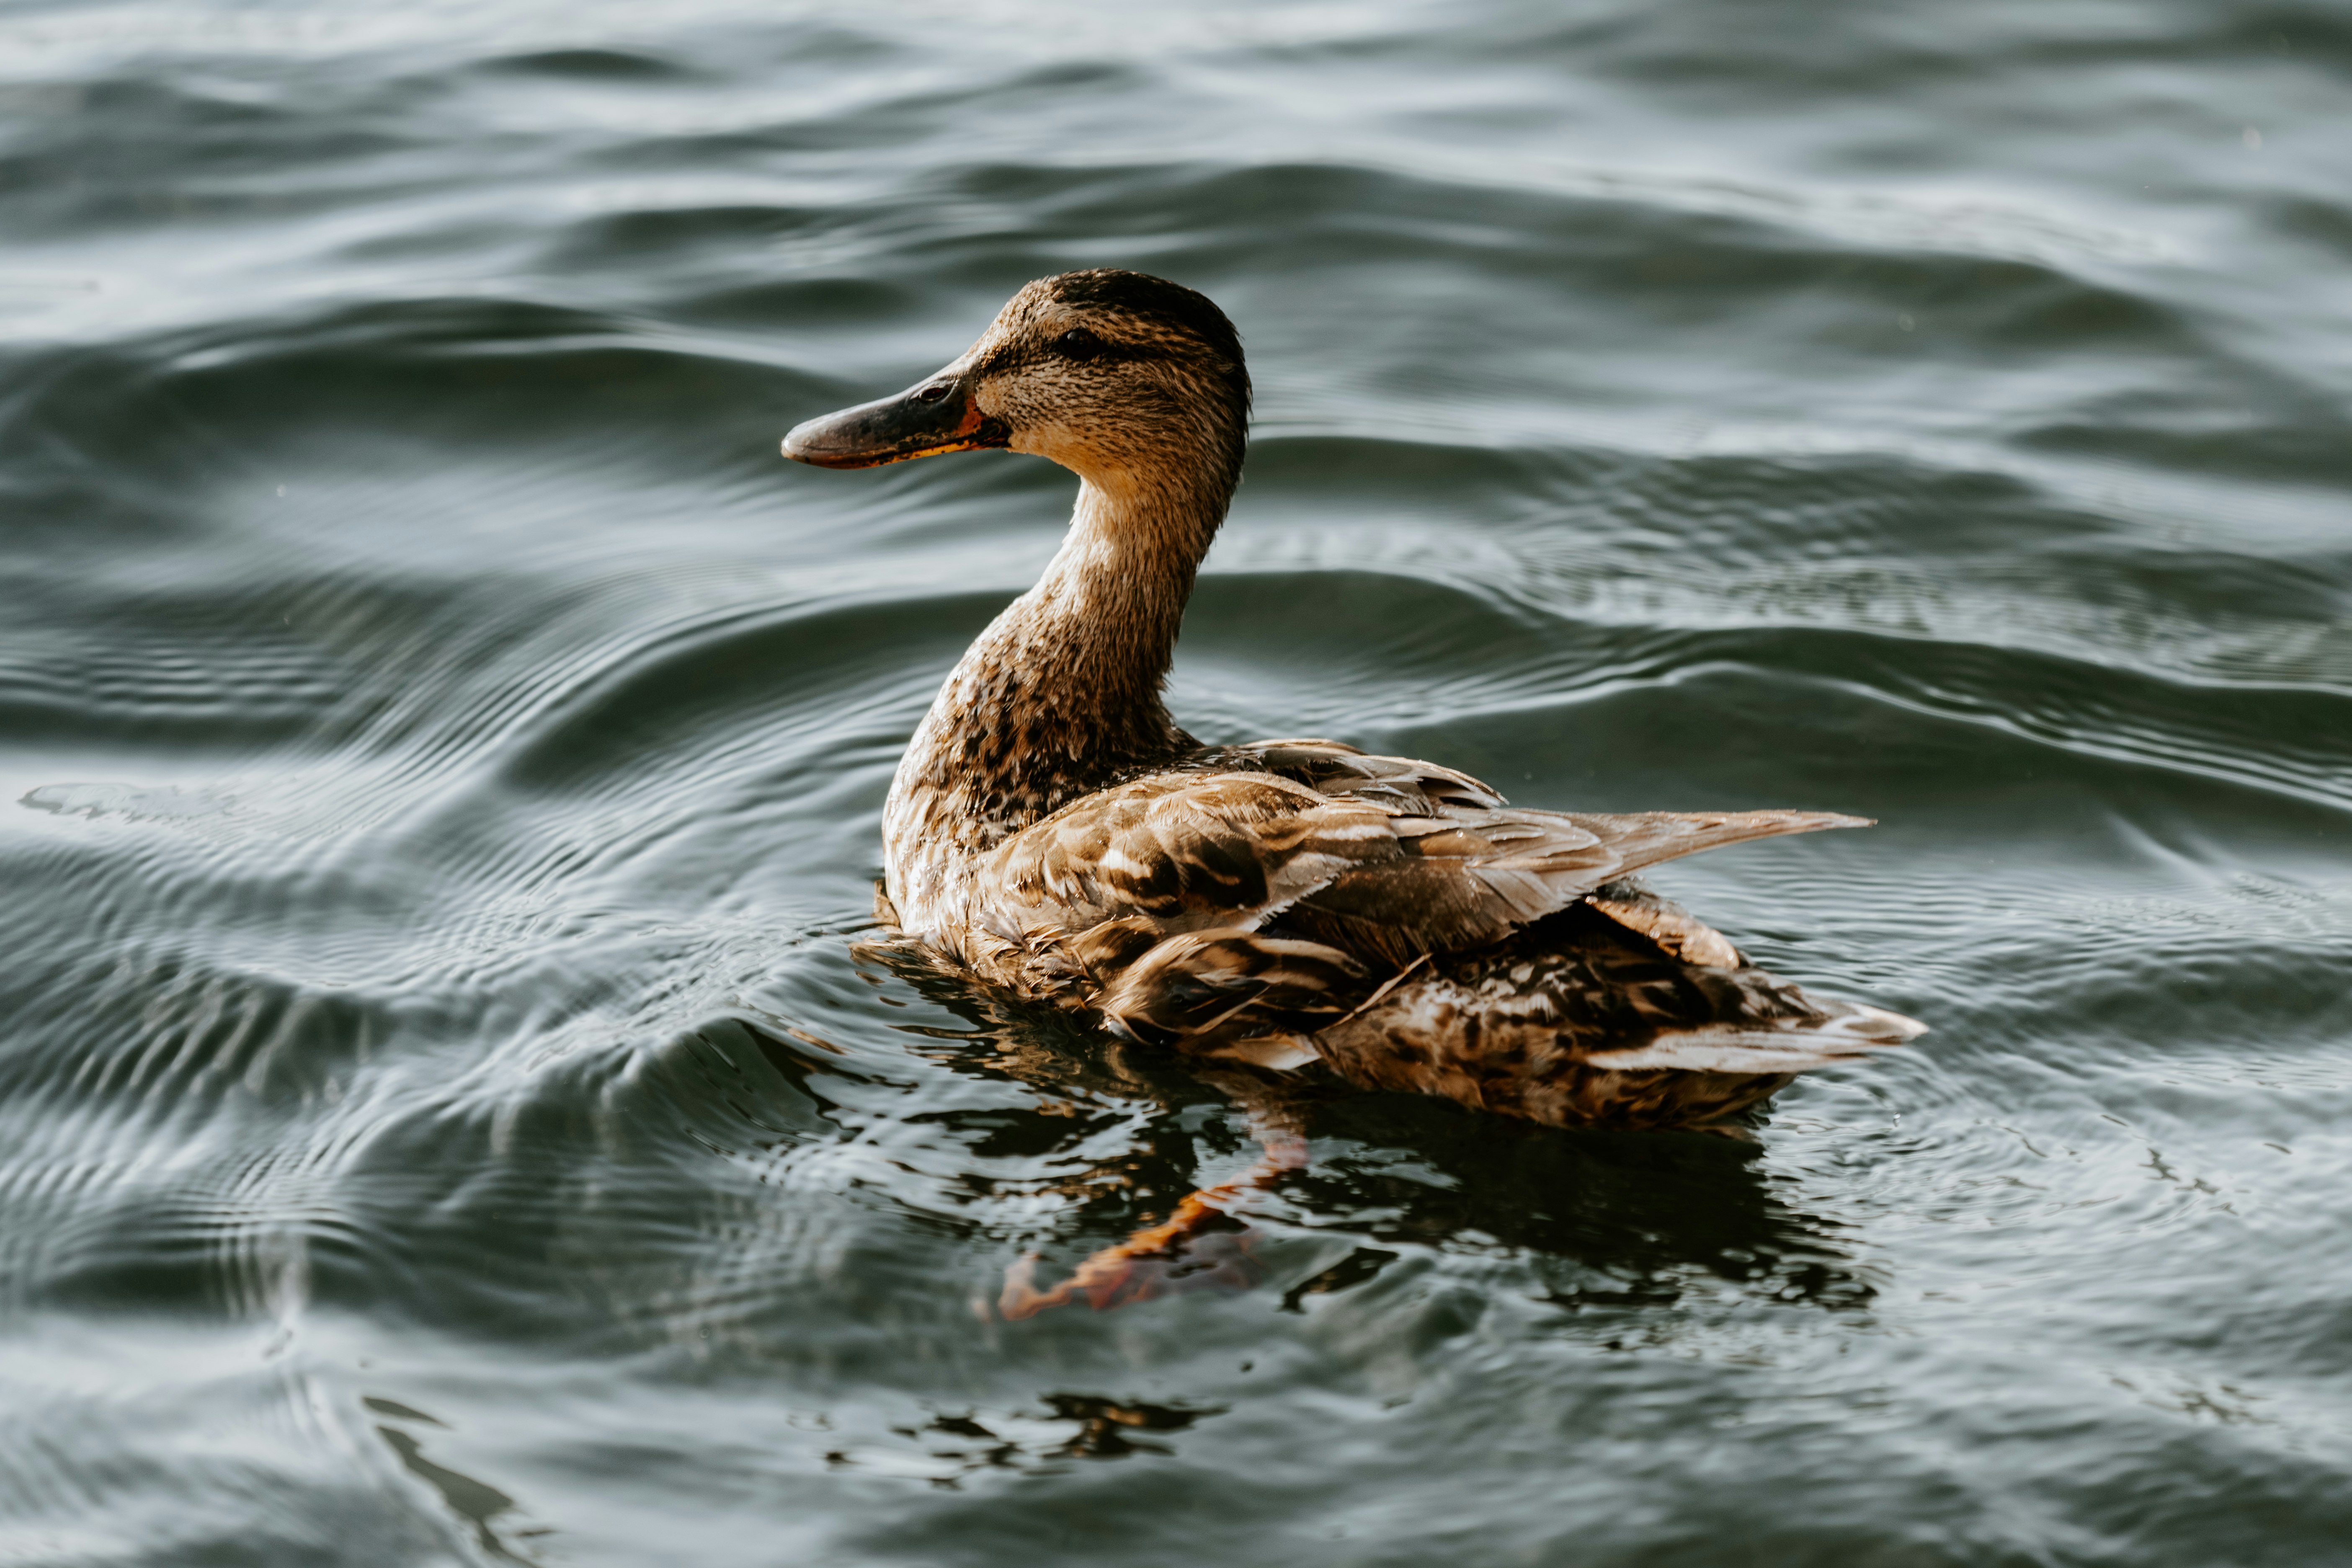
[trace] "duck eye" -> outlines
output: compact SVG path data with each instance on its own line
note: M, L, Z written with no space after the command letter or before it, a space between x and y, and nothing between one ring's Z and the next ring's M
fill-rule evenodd
M1106 345L1095 333L1086 328L1075 328L1060 335L1055 342L1055 346L1059 353L1067 357L1083 360L1094 357L1101 353Z

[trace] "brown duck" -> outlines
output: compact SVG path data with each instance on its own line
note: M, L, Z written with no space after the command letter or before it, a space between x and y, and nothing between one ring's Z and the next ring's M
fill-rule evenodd
M1192 289L1138 272L1070 272L1025 286L963 356L905 393L797 426L782 450L801 462L846 469L977 448L1039 454L1082 480L1068 538L1039 583L994 619L950 675L899 764L885 811L886 919L956 969L1026 1000L1090 1012L1122 1037L1274 1073L1320 1066L1360 1086L1423 1092L1539 1122L1647 1128L1714 1123L1770 1095L1796 1072L1907 1041L1923 1026L1879 1008L1809 994L1748 963L1726 938L1633 879L1642 868L1703 849L1779 835L1866 825L1853 816L1784 810L1594 815L1514 808L1492 787L1454 770L1311 738L1206 746L1173 721L1160 694L1196 571L1225 514L1243 464L1251 390L1236 331L1214 304Z

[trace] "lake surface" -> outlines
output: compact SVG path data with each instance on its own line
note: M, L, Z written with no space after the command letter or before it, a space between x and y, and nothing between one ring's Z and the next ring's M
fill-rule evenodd
M2352 1536L2352 13L2323 3L1197 5L416 4L389 7L86 0L0 8L0 1563L79 1564L2340 1564ZM1926 1019L1916 1047L1797 1084L1735 1139L1546 1132L1400 1097L1334 1096L1311 1122L1313 1162L1236 1212L1255 1281L1007 1322L989 1306L1024 1254L1050 1279L1255 1156L1242 1116L1181 1068L1003 1023L862 952L894 759L956 652L1053 552L1076 483L1043 461L991 454L843 475L783 463L783 429L944 363L1026 279L1095 264L1160 271L1211 293L1245 334L1261 413L1244 486L1187 621L1171 700L1204 738L1325 733L1456 764L1541 807L1842 809L1881 826L1705 855L1654 878L1780 973Z

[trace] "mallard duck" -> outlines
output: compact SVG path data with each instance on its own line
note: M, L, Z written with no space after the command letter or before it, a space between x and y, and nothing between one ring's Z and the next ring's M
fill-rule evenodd
M1223 520L1243 466L1252 392L1236 329L1192 289L1134 271L1096 268L1041 279L1022 289L964 354L904 393L800 424L782 441L785 456L820 467L849 469L973 449L1038 454L1081 479L1068 537L1039 582L989 625L949 676L900 762L886 805L880 917L957 971L1025 1001L1087 1012L1124 1038L1268 1074L1322 1068L1363 1087L1423 1092L1537 1122L1647 1128L1718 1124L1807 1069L1910 1040L1923 1026L1872 1005L1811 995L1749 963L1725 937L1641 883L1635 872L1693 852L1775 836L1867 825L1853 816L1783 810L1595 815L1519 808L1465 772L1317 738L1205 745L1174 721L1161 695L1194 574Z

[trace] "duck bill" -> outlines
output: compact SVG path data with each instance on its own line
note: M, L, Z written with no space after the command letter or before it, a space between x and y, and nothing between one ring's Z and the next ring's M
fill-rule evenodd
M815 418L794 426L782 440L783 456L827 468L856 468L965 450L1005 448L1011 434L1005 426L982 413L963 378L933 377L904 393Z

